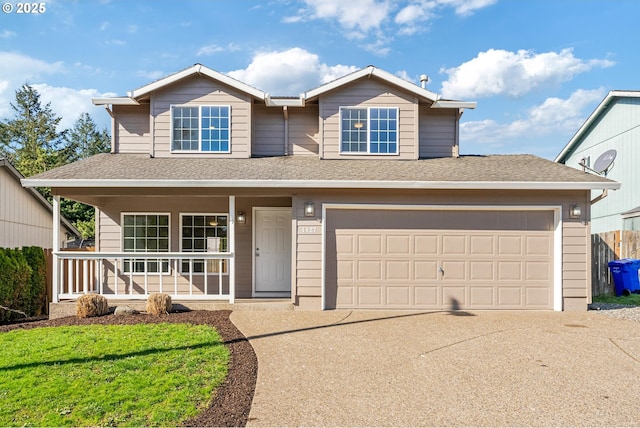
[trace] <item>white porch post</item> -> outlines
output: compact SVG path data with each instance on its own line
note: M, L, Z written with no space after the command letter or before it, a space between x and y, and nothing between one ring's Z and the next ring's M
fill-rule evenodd
M235 199L235 195L230 195L228 205L229 209L228 238L227 251L231 253L232 257L229 261L229 303L233 304L235 300L235 263L236 259L235 254Z
M60 282L59 265L58 253L60 249L60 196L54 195L53 198L53 233L52 252L53 250L52 259L52 300L55 304L59 302L59 296L58 298Z

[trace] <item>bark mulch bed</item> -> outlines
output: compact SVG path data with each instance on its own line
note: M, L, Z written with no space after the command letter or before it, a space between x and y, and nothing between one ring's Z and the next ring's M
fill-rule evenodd
M183 423L184 426L245 426L248 418L256 385L258 362L253 348L245 337L229 319L231 311L226 310L218 311L196 311L172 313L157 317L145 314L139 314L124 316L116 316L112 314L93 318L84 318L70 317L0 326L0 332L5 332L10 330L75 325L106 324L126 325L141 323L186 323L204 325L208 325L215 328L221 336L225 344L229 348L231 356L228 371L228 375L224 383L214 391L214 396L209 406L195 417Z

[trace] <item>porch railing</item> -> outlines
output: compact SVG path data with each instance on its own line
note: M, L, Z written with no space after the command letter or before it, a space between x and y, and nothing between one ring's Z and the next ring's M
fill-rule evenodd
M111 299L145 299L153 292L169 293L174 298L194 300L228 300L233 303L234 287L233 262L234 254L229 252L173 253L145 253L60 251L54 253L54 263L58 263L58 278L53 278L53 300L76 298L82 294L97 293Z

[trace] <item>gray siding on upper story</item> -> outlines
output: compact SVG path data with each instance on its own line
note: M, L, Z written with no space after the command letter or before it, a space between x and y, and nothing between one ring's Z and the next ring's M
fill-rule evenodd
M268 107L264 105L253 105L253 117L252 154L256 156L271 156L284 155L285 151L285 126L282 108Z
M408 159L418 159L418 101L416 97L401 90L385 84L374 78L357 81L320 97L319 110L322 129L321 157L329 159L362 159L366 158L373 159L387 158ZM398 139L399 147L398 154L373 155L345 154L340 154L340 107L395 107L399 108L398 127Z
M295 155L312 155L317 156L319 152L319 130L318 105L310 104L302 108L289 108L289 148L288 153Z
M151 149L150 114L149 104L142 104L138 106L113 106L113 112L116 118L114 135L116 144L115 151L119 153L149 153Z
M638 164L640 157L640 147L638 143L640 139L640 98L613 98L610 105L596 121L592 124L572 151L566 158L565 165L581 170L580 161L586 157L592 168L599 155L613 148L618 152L614 162L606 177L622 183L620 190L609 192L607 198L594 204L591 209L592 219L591 229L592 233L605 232L624 229L621 214L640 205L640 174ZM593 192L592 198L602 192Z
M231 153L220 154L203 152L193 153L180 152L179 157L213 157L246 158L251 156L252 116L252 100L250 96L218 82L204 77L190 77L153 93L151 99L151 113L153 117L153 124L154 156L159 157L171 156L171 105L229 105L231 109Z
M419 158L450 157L454 154L454 147L456 146L457 122L458 111L454 109L441 110L437 109L431 109L429 106L421 105L419 110L420 114L419 127Z

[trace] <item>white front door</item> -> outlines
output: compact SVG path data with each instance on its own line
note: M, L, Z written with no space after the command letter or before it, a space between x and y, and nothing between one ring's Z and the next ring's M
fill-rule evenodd
M253 292L254 296L270 296L274 297L289 296L291 291L291 240L292 236L291 213L291 208L254 208L253 218L254 232L254 264L254 277Z

